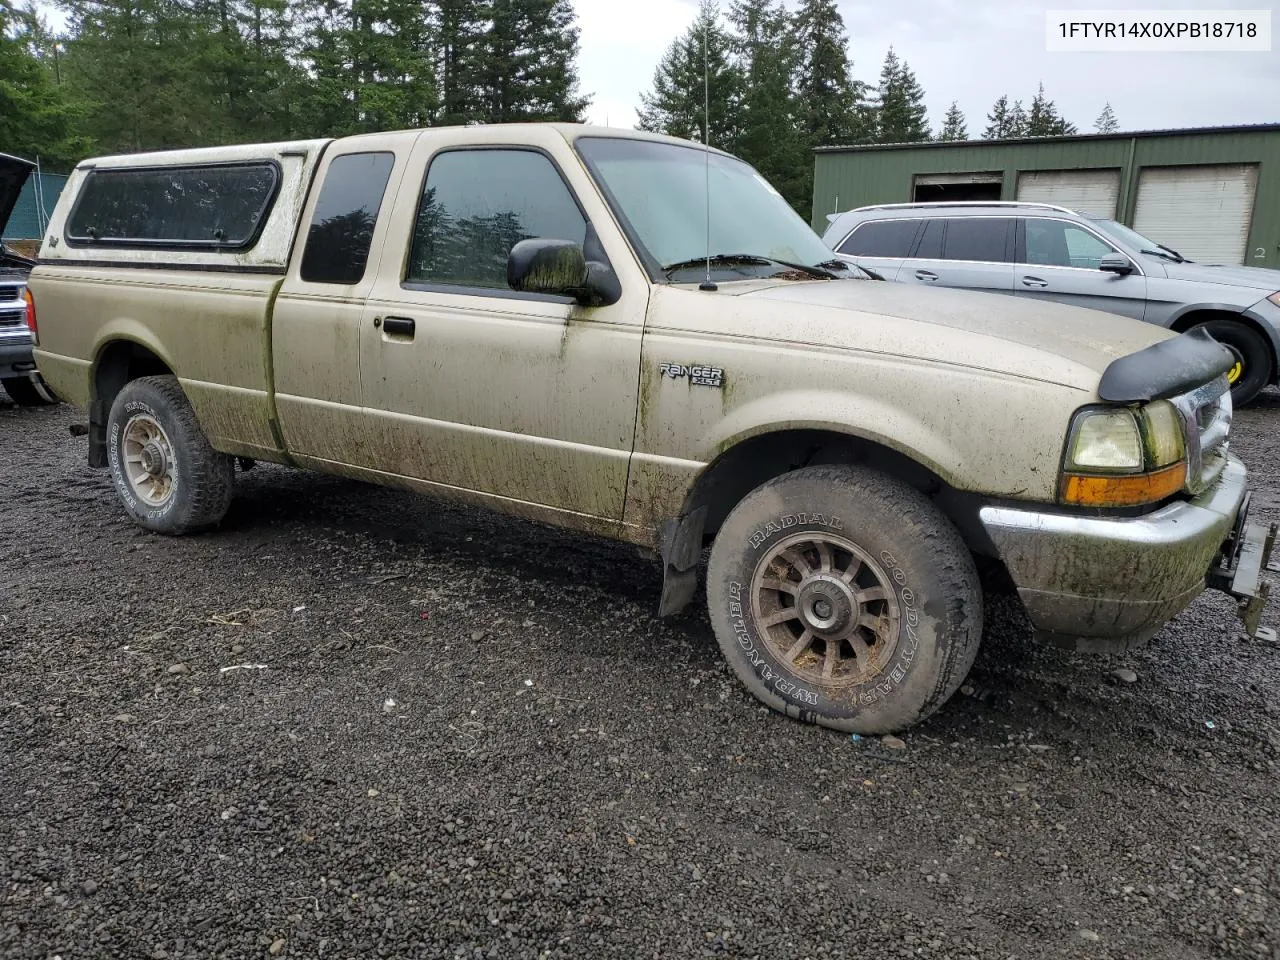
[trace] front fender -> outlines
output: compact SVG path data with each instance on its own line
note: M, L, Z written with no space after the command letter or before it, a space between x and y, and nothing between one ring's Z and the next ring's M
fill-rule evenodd
M1174 329L1187 322L1189 316L1199 313L1233 314L1237 315L1248 312L1240 303L1207 302L1181 304L1169 314L1165 325Z
M1186 329L1187 318L1197 313L1233 314L1247 319L1266 337L1271 347L1273 359L1280 361L1280 307L1264 297L1249 307L1243 309L1239 304L1219 303L1198 303L1182 305L1168 320L1167 326L1172 329ZM1273 366L1273 372L1280 377L1280 362L1275 362Z
M1244 315L1253 319L1267 336L1271 344L1274 357L1280 361L1280 308L1268 298L1264 298L1244 311ZM1273 366L1273 371L1280 380L1280 362L1276 362Z
M820 430L852 436L888 447L929 469L950 485L960 488L966 487L961 453L947 438L966 428L944 410L934 410L934 423L927 423L910 412L872 396L817 389L793 389L756 398L732 409L700 443L704 461L710 463L727 450L752 437L791 430Z

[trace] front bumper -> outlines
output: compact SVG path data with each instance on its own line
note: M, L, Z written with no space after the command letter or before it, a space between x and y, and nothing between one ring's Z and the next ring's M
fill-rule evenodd
M26 376L36 369L33 354L33 344L31 336L24 327L19 327L20 335L6 335L0 332L0 377Z
M1148 515L1115 519L1086 517L1002 507L983 507L979 516L1012 579L1037 631L1057 643L1105 653L1144 642L1209 586L1229 592L1248 607L1254 629L1266 598L1266 586L1257 570L1252 578L1240 567L1266 566L1261 545L1242 546L1268 533L1260 524L1246 525L1247 471L1238 459L1230 456L1216 484L1194 499L1170 504Z

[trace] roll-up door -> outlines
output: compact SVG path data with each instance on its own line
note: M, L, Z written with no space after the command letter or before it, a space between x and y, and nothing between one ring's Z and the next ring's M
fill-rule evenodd
M1240 264L1244 262L1257 182L1257 166L1250 164L1145 168L1141 173L1133 227L1146 237L1176 250L1189 259L1207 263Z
M1119 191L1119 171L1115 169L1090 169L1062 171L1028 171L1020 174L1018 180L1018 201L1056 204L1078 212L1109 218L1115 218Z

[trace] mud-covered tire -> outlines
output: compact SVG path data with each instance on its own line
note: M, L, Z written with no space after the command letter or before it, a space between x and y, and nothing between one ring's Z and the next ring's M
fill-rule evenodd
M794 718L847 732L878 734L901 730L930 716L958 689L975 659L982 631L982 594L974 561L956 529L926 497L907 485L867 468L819 465L778 476L752 492L733 509L715 538L706 579L710 617L722 652L742 682L765 705ZM856 627L832 649L814 630L828 630L828 636L844 636L851 621ZM788 618L788 605L808 613Z
M1212 337L1231 351L1238 365L1230 372L1232 403L1234 407L1241 407L1251 402L1275 377L1271 347L1262 334L1242 322L1227 320L1214 320L1201 325Z
M26 407L58 404L60 400L36 372L26 376L3 378L0 382L15 404Z
M110 410L107 427L108 468L127 513L142 527L159 533L178 535L212 526L223 518L231 501L234 483L234 459L211 448L175 376L150 376L131 381L117 395ZM139 459L145 450L149 464L168 471L139 478Z

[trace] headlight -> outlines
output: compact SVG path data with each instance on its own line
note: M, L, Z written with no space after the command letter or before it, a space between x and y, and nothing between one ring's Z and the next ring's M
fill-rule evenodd
M1067 469L1071 471L1094 472L1140 472L1144 465L1143 445L1136 418L1129 409L1089 411L1077 416L1067 457Z
M1141 408L1087 408L1077 413L1071 428L1064 460L1061 499L1067 503L1094 506L1127 506L1158 502L1180 491L1186 481L1185 445L1180 414L1169 401L1158 401Z
M1280 290L1267 298L1270 302L1277 306L1280 306Z

